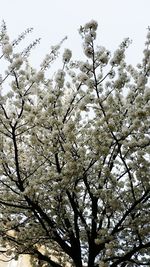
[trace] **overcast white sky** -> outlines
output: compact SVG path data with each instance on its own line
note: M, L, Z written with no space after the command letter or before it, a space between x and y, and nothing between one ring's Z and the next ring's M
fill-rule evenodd
M34 32L32 35L32 39L39 37L43 37L39 48L33 51L32 59L35 65L40 62L43 56L48 52L50 45L53 45L57 43L66 35L69 37L64 46L72 49L74 53L75 57L81 55L81 50L80 48L81 40L77 31L79 26L92 19L97 20L99 24L98 33L98 44L106 46L109 50L114 50L124 37L129 37L134 41L130 48L129 55L131 61L136 63L141 57L141 52L142 52L146 34L146 29L150 23L150 0L0 0L0 20L4 19L7 23L8 31L11 37L14 38L28 27L34 27Z

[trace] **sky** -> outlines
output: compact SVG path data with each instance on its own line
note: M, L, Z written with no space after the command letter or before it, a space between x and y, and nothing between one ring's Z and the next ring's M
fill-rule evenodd
M149 14L150 6L150 0L0 0L0 20L5 20L8 30L9 35L13 39L15 38L28 27L34 27L34 32L26 39L25 44L36 38L41 37L42 39L40 45L32 53L31 60L36 67L41 62L43 57L49 50L51 45L57 44L64 36L68 35L68 39L63 46L69 48L73 51L74 58L78 58L82 57L81 46L82 41L78 33L79 27L94 18L99 23L97 44L105 46L111 51L115 50L124 38L130 37L133 41L128 53L128 59L133 63L138 63L142 56L142 51L144 47L144 43L146 34L146 29L150 24L150 18Z

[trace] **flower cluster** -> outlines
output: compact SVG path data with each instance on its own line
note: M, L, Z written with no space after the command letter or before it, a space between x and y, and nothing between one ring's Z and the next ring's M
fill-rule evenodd
M109 51L104 48L106 47L100 46L98 47L97 48L97 49L95 53L95 57L97 61L97 64L101 63L103 65L107 65L108 62L110 57L110 53Z
M10 56L8 55L12 54L12 45L9 43L5 43L7 44L4 44L2 51L4 55Z
M23 59L21 55L19 54L15 54L14 57L14 59L11 65L10 66L11 69L17 69L18 70L21 66L23 63Z
M64 84L65 72L62 70L58 70L55 77L55 81L58 87L61 88L62 88Z
M79 31L81 35L84 40L83 46L84 48L84 52L87 57L92 58L93 54L93 40L97 39L96 38L96 32L98 25L96 21L95 20L91 20L90 22L85 24L84 27L80 27L80 30Z
M70 49L65 49L64 53L63 54L63 61L64 63L68 63L70 60L72 56L72 53Z
M44 72L43 71L39 71L39 73L38 71L36 75L35 73L35 80L36 82L40 82L44 80Z
M84 31L87 32L90 30L91 31L95 32L97 29L98 25L97 21L93 20L90 21L84 25Z

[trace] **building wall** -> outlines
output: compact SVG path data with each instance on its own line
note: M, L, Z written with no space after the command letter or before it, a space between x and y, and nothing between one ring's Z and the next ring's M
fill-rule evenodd
M13 260L11 260L11 258L5 255L3 255L5 254L1 252L0 255L0 267L32 267L30 263L30 256L28 255L20 255L18 260L17 261Z

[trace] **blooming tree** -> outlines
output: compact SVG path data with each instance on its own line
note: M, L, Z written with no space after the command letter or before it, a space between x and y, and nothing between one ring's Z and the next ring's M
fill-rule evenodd
M1 243L8 248L7 253L12 255L31 254L33 266L45 266L60 267L64 266L89 267L97 266L101 267L150 266L150 182L149 178L150 168L150 89L149 85L150 65L150 28L148 30L143 59L141 63L134 67L125 62L125 53L130 43L130 39L125 39L114 53L110 53L105 47L96 45L97 22L93 20L80 28L79 32L82 38L84 55L81 61L72 60L72 52L68 49L64 50L59 70L50 78L49 69L57 57L62 43L52 47L50 52L43 61L38 71L30 66L28 57L31 49L40 41L37 40L19 54L15 52L17 46L32 29L28 29L11 43L3 22L0 39L2 53L1 61L7 70L1 74L0 112L0 227Z

